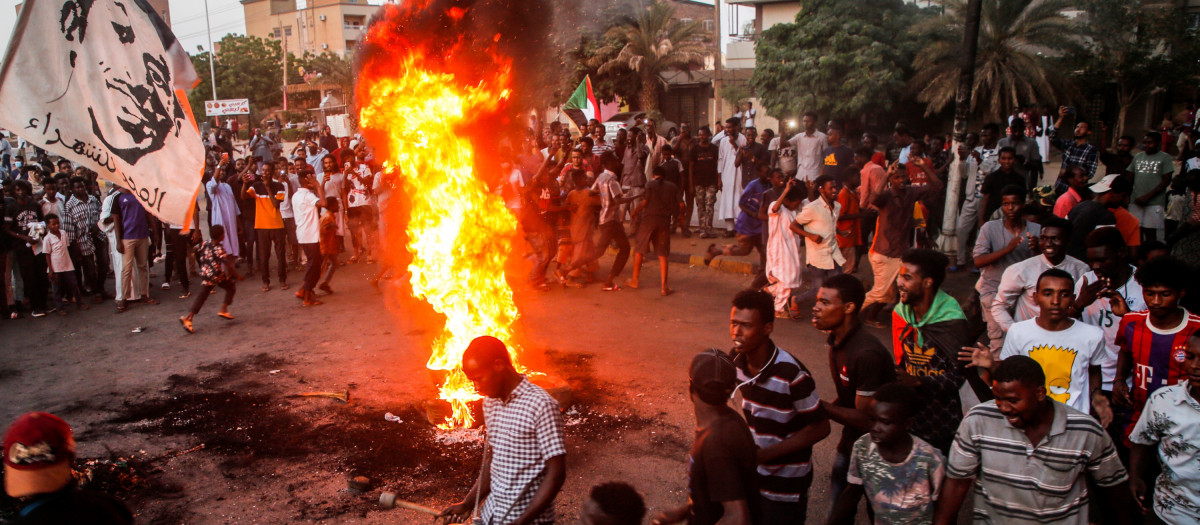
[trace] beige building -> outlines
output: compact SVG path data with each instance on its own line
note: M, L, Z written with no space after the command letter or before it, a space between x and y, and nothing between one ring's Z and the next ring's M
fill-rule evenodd
M375 13L379 6L367 4L367 0L309 0L304 8L298 8L296 0L241 0L244 12L247 35L279 40L287 51L298 56L307 52L315 54L330 52L350 58L354 48L364 31L371 15Z

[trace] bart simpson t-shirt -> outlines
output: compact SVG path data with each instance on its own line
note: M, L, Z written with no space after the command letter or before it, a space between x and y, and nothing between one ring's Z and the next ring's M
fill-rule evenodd
M1031 357L1041 365L1045 374L1047 394L1050 398L1063 403L1086 414L1090 409L1090 391L1088 370L1089 366L1100 366L1105 362L1104 331L1098 327L1074 320L1072 326L1062 331L1049 331L1039 326L1035 318L1012 324L1000 354L1000 360L1015 355L1025 355Z

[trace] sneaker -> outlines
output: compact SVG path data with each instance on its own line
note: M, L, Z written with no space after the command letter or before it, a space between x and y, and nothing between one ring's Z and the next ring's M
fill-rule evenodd
M170 290L171 288L170 284L168 282L164 282L161 287L164 290Z

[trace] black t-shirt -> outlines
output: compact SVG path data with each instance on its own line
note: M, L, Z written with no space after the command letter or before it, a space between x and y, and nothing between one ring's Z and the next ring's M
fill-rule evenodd
M862 329L861 325L852 330L839 345L834 346L832 334L828 340L830 369L836 387L837 397L834 404L840 407L854 409L856 396L861 392L865 395L871 395L882 386L895 380L895 370L893 358L886 347L873 335ZM863 433L849 427L844 427L838 446L838 451L848 457L853 444Z
M1074 206L1068 214L1067 218L1072 224L1072 235L1067 245L1067 254L1081 260L1086 260L1086 236L1100 225L1116 225L1115 215L1102 204L1094 200L1082 201Z
M759 166L769 166L770 153L766 146L758 142L752 142L741 149L750 151L751 155L751 160L742 162L741 166L742 172L743 187L747 186L749 183L758 177L758 172L757 170Z
M826 147L823 152L823 159L824 169L823 174L831 175L839 185L843 184L847 170L852 168L853 158L853 150L846 146L841 144L831 147Z
M647 183L645 190L646 207L643 213L647 219L657 219L669 221L671 217L678 216L681 208L682 194L678 185L663 178L656 178Z
M990 220L993 213L1000 208L1002 201L1002 192L1004 188L1010 185L1017 185L1025 190L1027 183L1025 178L1014 170L1006 174L1002 169L998 169L985 177L979 193L988 195L988 203L987 207L984 211L985 220Z
M663 168L664 172L664 180L671 182L682 189L682 176L683 166L679 159L673 158L661 163L659 167Z
M6 523L10 525L125 525L134 523L132 515L123 503L108 495L88 490L81 490L72 486L54 493L36 497L22 509L22 515Z
M31 197L24 206L20 204L15 200L6 200L4 208L4 219L6 227L11 232L23 235L28 235L28 223L44 221L40 205ZM14 237L9 237L9 248L25 247L25 242Z
M751 513L751 523L760 523L759 493L756 474L756 463L757 448L746 424L731 407L722 407L721 415L707 427L697 430L695 441L689 455L689 478L688 487L692 508L688 521L689 525L713 525L723 517L723 502L746 500Z
M1133 156L1128 153L1110 153L1106 151L1102 151L1099 156L1099 160L1105 166L1106 174L1126 174L1133 173L1127 169L1132 162Z
M691 157L693 184L697 186L716 186L718 183L718 176L717 167L719 152L718 147L710 143L702 143L693 148Z

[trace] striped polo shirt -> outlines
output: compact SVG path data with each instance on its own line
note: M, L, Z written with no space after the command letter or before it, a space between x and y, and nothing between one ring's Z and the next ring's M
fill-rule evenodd
M745 354L738 354L735 359L744 414L757 446L761 449L778 443L809 425L819 422L825 418L813 378L805 366L789 353L770 343L775 349L771 357L758 374L752 376L748 373ZM776 459L770 464L759 465L757 469L762 497L770 500L784 502L796 502L805 497L812 478L811 448L805 448Z
M1023 431L1010 425L993 400L974 406L963 420L951 449L947 469L947 477L960 479L975 478L973 523L1048 523L1068 525L1087 525L1089 497L1085 474L1101 487L1110 487L1126 481L1127 476L1110 438L1097 421L1088 415L1052 400L1054 411L1050 430L1038 445L1033 445Z

